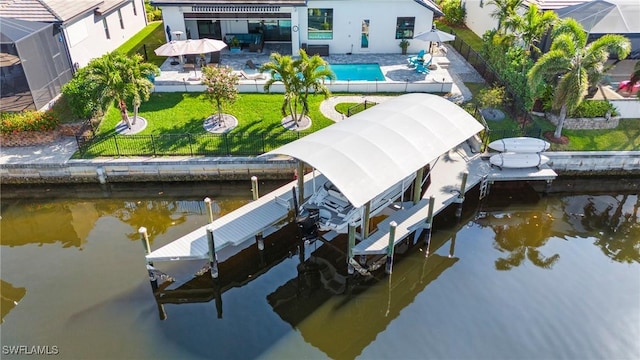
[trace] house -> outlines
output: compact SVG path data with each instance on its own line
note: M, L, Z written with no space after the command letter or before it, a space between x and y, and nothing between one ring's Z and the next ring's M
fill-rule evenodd
M490 0L461 0L461 4L466 10L466 22L467 27L480 37L488 30L496 29L499 21L490 15L497 9L494 5L488 3ZM566 7L587 2L590 0L523 0L519 13L524 14L531 5L535 4L541 11L554 10Z
M582 25L584 29L588 34L588 41L591 42L607 34L619 34L628 38L631 43L631 53L627 59L640 59L640 21L640 2L632 0L593 0L591 1L566 7L556 10L559 18L572 18Z
M382 0L376 1L354 0L171 0L151 0L151 4L162 9L163 20L167 30L167 41L181 35L187 38L212 38L230 41L233 37L242 38L248 51L261 51L260 42L277 44L296 54L300 48L307 48L310 53L328 54L369 53L400 53L399 41L404 38L412 39L414 34L430 30L434 17L443 15L433 0ZM408 50L416 52L429 44L416 39Z
M11 81L16 91L1 91L0 111L18 111L24 108L40 109L47 106L53 99L59 95L61 86L71 78L66 75L59 77L54 81L48 76L43 78L43 72L65 74L85 65L92 59L114 50L128 40L147 25L144 0L0 0L0 31L2 35L2 57L10 56L19 60L11 63L11 70L2 63L3 84L7 84ZM13 73L21 73L21 76L8 79L9 70ZM29 105L22 104L26 96L32 98ZM33 38L29 46L20 39ZM20 99L22 105L16 107L16 95ZM25 32L31 32L33 36L28 36ZM41 84L46 79L47 84ZM62 43L63 49L59 48Z

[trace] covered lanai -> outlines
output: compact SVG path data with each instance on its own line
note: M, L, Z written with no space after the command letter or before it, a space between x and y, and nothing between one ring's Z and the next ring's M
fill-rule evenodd
M453 148L472 137L484 128L473 116L455 104L437 95L417 93L400 96L357 114L347 119L270 152L264 155L287 155L297 159L316 169L326 176L355 207L360 207L411 174L422 168Z

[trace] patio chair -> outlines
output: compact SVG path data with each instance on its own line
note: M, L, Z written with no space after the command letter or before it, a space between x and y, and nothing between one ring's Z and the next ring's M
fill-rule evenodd
M425 50L420 50L418 54L415 56L411 56L407 58L408 65L411 66L415 66L418 64L423 62L423 58L425 55Z
M424 64L417 64L416 67L416 72L419 73L423 74L427 74L429 73L429 69L426 67L429 65L425 66Z

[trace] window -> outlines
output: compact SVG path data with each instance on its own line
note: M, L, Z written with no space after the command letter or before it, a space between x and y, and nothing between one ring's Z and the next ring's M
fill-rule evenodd
M361 43L361 48L368 48L369 46L369 28L370 20L363 20L362 24Z
M102 20L103 26L105 33L107 39L110 39L110 35L108 25L106 18L103 18Z
M121 29L122 29L126 28L124 26L124 22L122 16L121 9L118 9L117 12L118 16Z
M396 34L395 39L412 39L414 34L415 17L398 17L397 20L396 30Z
M136 0L133 0L132 3L133 10L134 16L138 16L137 15Z
M326 9L312 8L308 10L308 40L328 40L333 39L333 9Z

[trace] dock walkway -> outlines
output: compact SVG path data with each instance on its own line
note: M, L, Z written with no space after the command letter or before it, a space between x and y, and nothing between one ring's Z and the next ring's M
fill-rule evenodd
M379 223L376 230L368 237L359 242L353 249L353 255L363 255L386 254L389 240L390 223L394 220L397 224L394 245L399 243L415 231L424 228L428 214L429 198L434 197L433 217L452 203L462 201L460 194L463 173L468 172L465 193L485 179L489 182L521 180L542 180L549 181L555 179L557 174L547 166L541 168L513 169L500 170L492 167L487 160L483 158L483 154L471 152L470 147L464 144L443 155L432 168L431 175L431 182L422 199L415 205L399 210Z
M216 252L230 246L237 246L263 232L265 236L286 224L285 220L293 209L293 198L292 187L296 185L298 181L293 181L249 203L214 221L195 230L152 252L146 256L147 261L167 261L208 259L207 227L213 228L215 248ZM314 185L313 174L311 173L304 176L305 194L312 194ZM326 179L323 175L317 175L315 181L316 186L322 185Z

